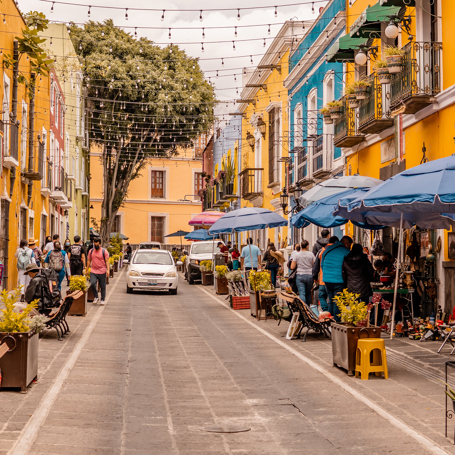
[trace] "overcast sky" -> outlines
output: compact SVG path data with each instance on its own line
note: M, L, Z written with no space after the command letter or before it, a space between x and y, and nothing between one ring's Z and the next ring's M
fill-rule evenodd
M179 43L192 57L199 57L201 66L208 78L215 83L218 99L231 101L239 97L241 90L241 82L242 68L256 66L273 38L286 20L308 20L315 19L319 8L327 3L316 2L313 15L311 0L303 0L301 5L294 7L278 7L275 18L275 5L280 4L277 0L238 0L231 2L216 0L175 0L171 2L167 0L137 0L133 2L124 0L67 0L75 3L92 4L90 20L100 21L112 17L116 26L128 26L133 28L129 31L134 35L134 27L163 27L163 30L137 29L138 36L144 36L160 44ZM72 21L82 23L88 20L87 7L54 4L54 13L50 12L52 3L48 3L37 0L19 0L19 7L24 13L33 10L42 11L52 21ZM128 20L125 19L125 10L112 10L96 8L94 5L142 8L185 9L202 9L203 21L199 19L200 12L166 12L164 21L161 21L162 12L128 11ZM222 8L253 7L259 5L271 8L240 11L241 19L237 21L237 11L204 12L204 8ZM236 39L234 29L211 29L207 27L238 26ZM195 27L195 30L178 30L179 27ZM210 41L225 41L229 43L210 44ZM202 38L202 27L205 27L205 39ZM232 112L235 105L231 104L227 110ZM282 0L281 4L294 2ZM232 40L236 40L234 52ZM267 46L262 46L265 37ZM169 28L171 28L171 39L169 39ZM204 42L204 53L200 44ZM249 55L253 55L253 66ZM198 44L187 44L195 41ZM268 35L269 23L271 31ZM218 69L219 77L215 77ZM238 40L249 40L244 42Z

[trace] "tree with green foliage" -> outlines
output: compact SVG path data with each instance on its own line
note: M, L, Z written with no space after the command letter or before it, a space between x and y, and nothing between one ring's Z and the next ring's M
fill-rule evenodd
M213 108L216 102L213 87L205 80L197 60L188 56L185 52L174 45L161 48L146 38L136 38L114 26L112 19L102 23L88 22L82 27L71 24L71 36L73 44L81 59L86 84L90 126L89 137L99 145L104 173L102 211L100 223L100 234L103 246L107 246L116 215L127 195L130 182L138 177L150 157L177 155L180 148L192 146L192 141L201 133L207 131L213 120Z

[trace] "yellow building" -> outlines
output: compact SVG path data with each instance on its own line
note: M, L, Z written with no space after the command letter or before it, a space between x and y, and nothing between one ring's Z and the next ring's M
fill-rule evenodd
M298 41L304 33L303 21L287 21L280 30L257 67L250 74L244 74L244 85L238 110L243 114L242 125L241 170L240 175L241 207L261 207L283 214L280 202L282 187L286 185L285 172L285 163L289 148L289 121L287 105L287 91L284 87L283 83L289 72L288 63L290 50L293 43ZM281 248L287 236L287 227L255 232L260 248L265 249L269 240ZM241 243L245 243L247 233L243 235Z
M187 224L191 218L202 211L202 203L196 192L203 188L202 165L202 155L191 149L184 149L177 156L170 158L151 158L143 170L139 178L132 181L128 191L128 195L118 213L114 225L113 232L121 232L129 238L128 242L134 246L141 242L156 241L166 244L180 244L180 237L165 238L165 236L179 230L188 231L193 229ZM99 158L100 154L96 146L92 145L90 156L91 183L90 188L90 200L93 207L91 211L91 219L100 222L103 185L103 169ZM184 245L190 243L183 240ZM92 227L98 227L93 222Z
M14 38L21 35L21 31L25 28L25 23L17 6L12 0L4 0L2 4L1 12L4 18L0 23L0 42L2 65L2 77L0 77L0 91L3 109L1 129L3 152L0 198L1 209L0 248L0 260L4 266L2 285L4 289L11 289L17 285L17 271L15 253L21 239L35 237L42 244L48 228L48 220L49 206L46 192L41 192L46 184L41 180L44 175L48 149L45 133L49 131L49 92L48 77L38 77L35 95L34 122L30 124L30 100L23 83L18 83L17 98L17 117L14 125L10 115L13 110L13 68L5 68L4 62L7 55L13 56ZM20 58L19 73L30 80L30 61L25 55ZM33 132L29 129L33 126Z
M335 120L334 144L342 148L345 159L345 175L351 175L356 173L384 180L404 170L418 165L427 160L431 161L451 155L455 152L454 138L455 134L455 66L452 49L455 45L453 23L455 16L455 3L450 0L389 1L379 0L374 4L369 0L358 0L351 5L346 1L347 35L339 40L327 57L333 61L343 61L346 65L345 79L348 88L353 81L365 80L368 91L365 99L358 101L358 107L350 107L345 95L341 100L344 106L342 118ZM434 246L441 243L441 254L437 255L436 276L441 282L437 294L437 301L443 305L446 301L448 311L453 306L451 286L444 284L454 281L454 262L448 261L448 232L441 230L421 233ZM402 65L397 67L395 73L381 83L376 66L378 61L383 61L393 46L403 53ZM384 241L393 249L391 229L384 231ZM361 240L363 233L350 227L347 232Z

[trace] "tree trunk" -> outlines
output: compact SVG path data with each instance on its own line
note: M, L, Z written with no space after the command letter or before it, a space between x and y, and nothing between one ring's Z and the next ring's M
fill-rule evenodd
M32 72L30 82L31 86L30 93L30 101L29 124L29 155L28 170L33 173L34 169L34 128L35 106L35 89L36 75Z
M12 102L11 119L14 123L17 119L17 115L18 93L18 86L19 66L19 62L18 41L14 39L13 46L13 58L15 62L13 66L13 75L12 98Z

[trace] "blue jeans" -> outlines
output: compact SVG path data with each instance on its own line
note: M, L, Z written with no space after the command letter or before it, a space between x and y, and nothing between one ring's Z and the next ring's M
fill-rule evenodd
M326 281L325 285L328 298L328 310L334 318L336 322L340 322L341 318L340 317L340 312L338 307L334 299L334 298L338 293L343 291L345 287L344 283L327 283Z
M64 267L59 273L58 271L59 280L58 285L58 289L61 290L61 286L62 282L66 275L66 272Z
M319 302L321 306L322 311L328 311L329 306L327 300L327 293L326 286L324 285L320 285L319 288L319 292L318 296Z
M311 304L311 295L313 284L313 278L311 275L301 274L296 274L296 282L299 295L300 299L303 300L309 307Z
M274 287L276 287L276 281L277 273L279 268L279 264L269 264L267 267L267 268L270 272L271 276L271 281Z

